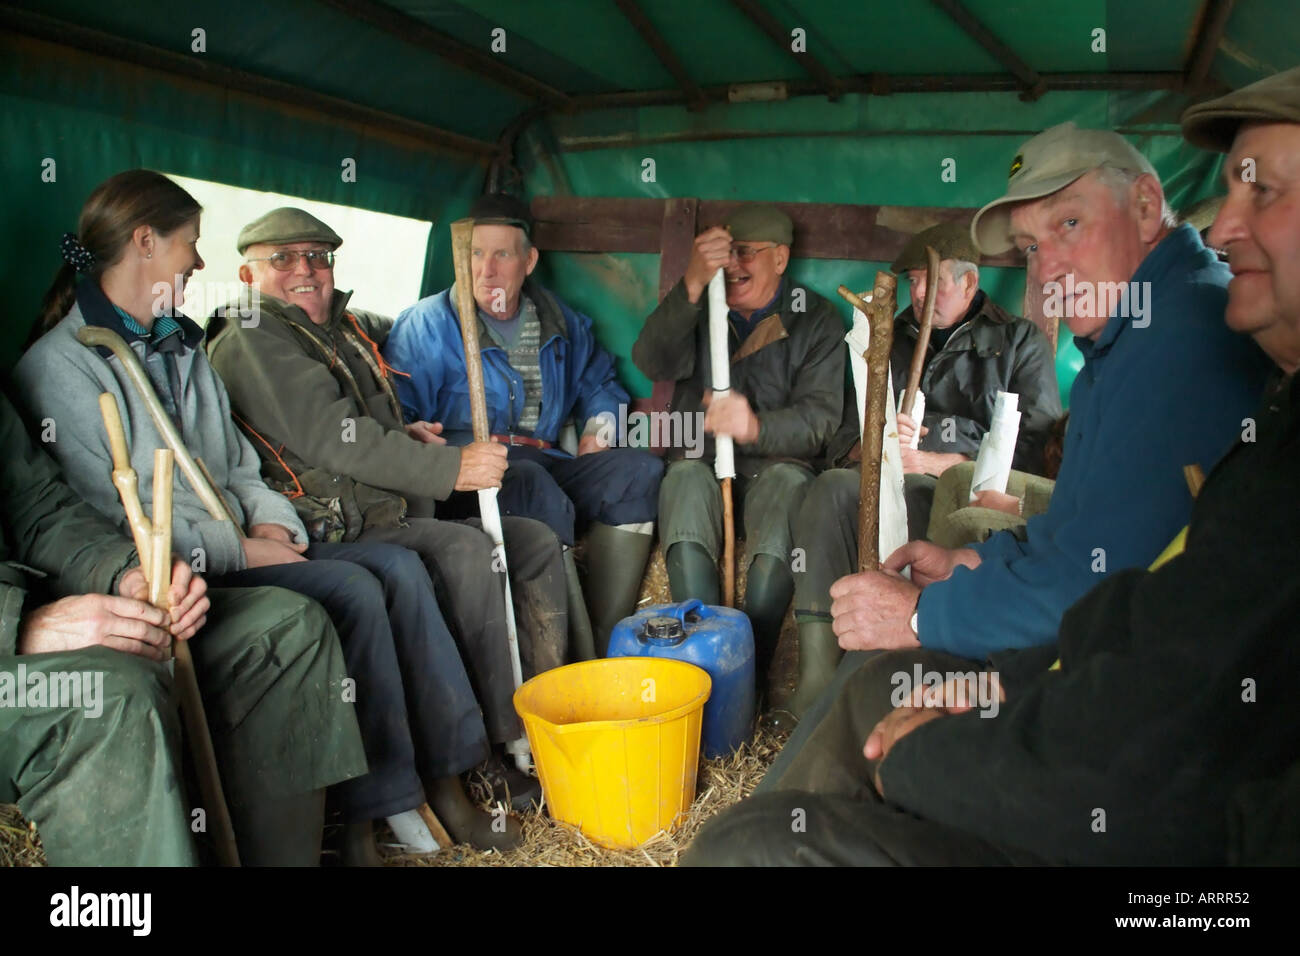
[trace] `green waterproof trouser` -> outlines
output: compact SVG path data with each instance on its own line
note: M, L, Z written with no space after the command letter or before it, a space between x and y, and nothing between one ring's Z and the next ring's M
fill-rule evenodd
M860 472L857 468L845 469L826 470L809 486L800 507L795 513L793 543L804 559L802 567L796 563L794 606L797 620L812 618L830 619L830 587L836 580L857 570L858 562L858 520Z
M950 468L940 477L934 489L927 536L930 541L948 548L959 548L982 542L997 531L1021 529L1029 518L1045 512L1049 505L1055 481L1019 471L1010 471L1006 493L1023 499L1023 517L993 509L970 506L970 488L975 463L965 463Z
M763 792L726 810L704 826L682 861L688 866L810 865L982 865L1042 863L1041 859L1018 850L992 845L960 830L917 818L884 803L874 788L875 761L867 761L862 752L866 739L878 722L892 710L897 672L910 675L918 662L924 670L968 672L982 667L973 661L922 648L878 654L853 668L848 679L839 682L835 701L773 783L764 780Z
M0 676L25 674L28 692L45 674L46 706L0 706L0 802L17 802L26 818L36 822L49 863L56 865L192 865L198 861L194 830L213 813L198 814L200 795L186 793L179 776L180 719L174 702L170 666L100 646L74 652L0 657ZM367 772L352 705L344 700L344 664L336 633L318 604L281 588L211 589L208 622L190 643L227 800L238 835L242 813L260 800L304 794ZM73 671L81 674L80 706L53 705L52 688Z
M861 479L860 467L829 469L819 475L808 489L795 521L794 544L806 558L806 568L800 573L796 570L796 589L794 603L797 619L819 618L830 620L830 587L838 579L859 570L858 521ZM908 474L903 478L910 539L924 538L931 512L931 503L937 479L930 475Z
M793 545L791 523L813 478L813 472L805 466L789 462L776 462L765 465L753 479L739 475L733 482L733 502L746 546L746 560L751 563L758 554L766 554L788 565ZM689 541L700 544L716 561L723 549L723 508L720 484L709 461L681 459L670 464L660 486L659 499L659 534L665 556L674 543Z

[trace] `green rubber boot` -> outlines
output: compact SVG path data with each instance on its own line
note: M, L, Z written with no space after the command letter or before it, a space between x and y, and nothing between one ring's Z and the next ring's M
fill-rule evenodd
M750 564L746 584L745 613L750 619L754 634L755 658L755 676L759 697L764 698L768 682L768 674L780 636L781 627L794 592L793 576L785 562L769 555L759 554Z
M596 655L592 626L572 549L564 546L563 555L568 601L569 623L570 657L572 661L585 661L594 659Z
M700 544L689 541L681 541L671 546L665 554L665 563L673 602L682 602L697 598L707 605L721 605L719 574L717 563Z
M802 717L831 682L844 652L839 646L830 621L822 619L812 619L798 621L799 676L794 694L781 708L773 713L771 722L774 730L793 729Z
M586 558L587 572L584 590L586 595L596 652L601 658L605 655L613 628L622 619L634 613L653 542L654 535L594 522L586 537Z

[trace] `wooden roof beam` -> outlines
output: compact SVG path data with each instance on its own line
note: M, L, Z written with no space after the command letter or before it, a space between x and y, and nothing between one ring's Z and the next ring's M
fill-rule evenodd
M1024 90L1019 81L1008 74L872 74L847 76L838 78L840 92L870 95L916 93L1015 92ZM1041 74L1045 90L1183 90L1184 74L1180 71L1163 72L1059 73ZM684 104L684 95L679 88L575 95L573 103L575 110ZM793 81L770 81L764 85L783 88L787 97L819 95L825 91L813 80L800 79ZM729 86L710 86L703 89L705 95L717 102L728 102Z
M819 85L822 91L832 100L838 99L841 94L840 84L834 73L811 52L797 52L792 49L791 32L765 8L755 0L731 0L732 4L743 14L771 38L773 42L791 56Z
M707 106L708 100L699 86L690 76L682 63L666 40L649 19L636 0L615 0L616 5L675 80L681 88L689 109L695 112Z
M1047 89L1041 75L1027 64L965 7L961 0L930 0L933 4L939 7L965 32L997 60L1017 79L1024 89L1020 99L1031 100L1039 98Z
M420 48L478 76L492 81L514 93L541 100L562 108L570 106L569 95L532 76L507 65L497 57L464 43L416 18L386 4L367 0L319 0L324 4Z
M1202 10L1200 21L1200 31L1186 66L1186 82L1189 93L1193 93L1206 84L1210 68L1234 5L1234 0L1206 0Z
M16 33L136 66L251 95L298 109L310 110L326 118L399 134L477 158L496 155L499 147L495 144L313 90L170 50L92 29L33 12L0 5L0 24Z

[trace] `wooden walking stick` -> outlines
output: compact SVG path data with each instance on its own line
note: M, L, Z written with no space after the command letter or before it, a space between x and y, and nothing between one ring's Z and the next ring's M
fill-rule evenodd
M880 488L884 431L889 388L889 361L892 343L896 281L894 274L881 271L876 274L871 303L863 303L870 325L870 343L865 357L868 370L866 407L863 413L862 453L859 513L859 570L878 570L880 566L879 541Z
M101 413L108 435L113 461L112 479L121 499L149 587L149 601L155 606L167 612L171 575L173 452L169 449L155 449L153 496L153 523L144 514L138 491L138 476L132 467L118 407L113 394L104 392L99 399ZM175 640L172 644L175 682L186 735L192 751L201 794L212 822L212 832L218 859L222 866L239 866L239 857L232 823L227 806L188 642Z
M925 306L919 321L918 339L912 357L907 384L900 413L911 416L923 371L931 333L936 301L936 287L939 280L940 254L932 247L926 246L927 261Z
M76 332L78 340L89 348L107 348L119 361L128 380L142 400L153 423L197 497L214 520L229 522L238 540L247 537L204 462L190 454L175 425L162 406L137 355L118 333L103 327L84 326ZM176 679L187 731L195 752L204 799L215 811L219 858L223 865L239 865L229 813L222 791L189 650L185 642L177 642L176 646ZM142 568L151 568L147 554L153 535L139 503L137 475L132 468L116 400L107 392L99 400L114 456L114 483L118 488L141 558ZM451 845L444 828L428 824L428 819L438 822L428 805L418 808L440 846ZM167 549L170 553L171 503L173 464L170 459L166 466L169 478L166 484L167 506ZM206 745L213 778L205 785L202 765L206 760L199 751ZM158 494L157 469L155 473L155 502ZM190 707L183 706L187 697L195 703ZM171 560L164 562L169 576ZM135 529L146 529L143 538ZM119 479L119 466L125 470Z
M731 435L717 435L715 439L715 475L720 481L723 506L724 544L722 576L723 604L727 607L735 607L735 533L732 483L735 475L734 454L734 441ZM714 400L730 392L730 360L728 344L728 307L726 298L724 269L719 268L708 284L709 328L712 391Z
M487 413L482 363L477 328L477 307L473 292L472 251L473 219L467 218L451 223L452 247L455 272L456 296L464 349L474 439L476 443L492 441ZM515 618L496 487L478 490L481 521L493 544L494 565L499 560L504 584L506 625L514 685L517 690L522 683L522 673ZM521 771L527 772L531 764L531 752L525 736L506 744L507 751L515 757L516 764Z

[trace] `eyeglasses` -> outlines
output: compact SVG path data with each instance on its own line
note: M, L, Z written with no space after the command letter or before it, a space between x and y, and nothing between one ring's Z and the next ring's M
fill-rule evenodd
M245 261L266 261L270 263L273 269L283 272L290 271L296 268L300 257L305 259L310 270L315 271L332 269L336 258L336 253L332 251L321 251L314 250L305 252L291 251L278 251L267 257L255 258L250 258Z
M740 262L745 263L751 262L760 252L777 247L775 242L762 246L754 246L743 244L736 244L732 246L731 251L737 258Z

